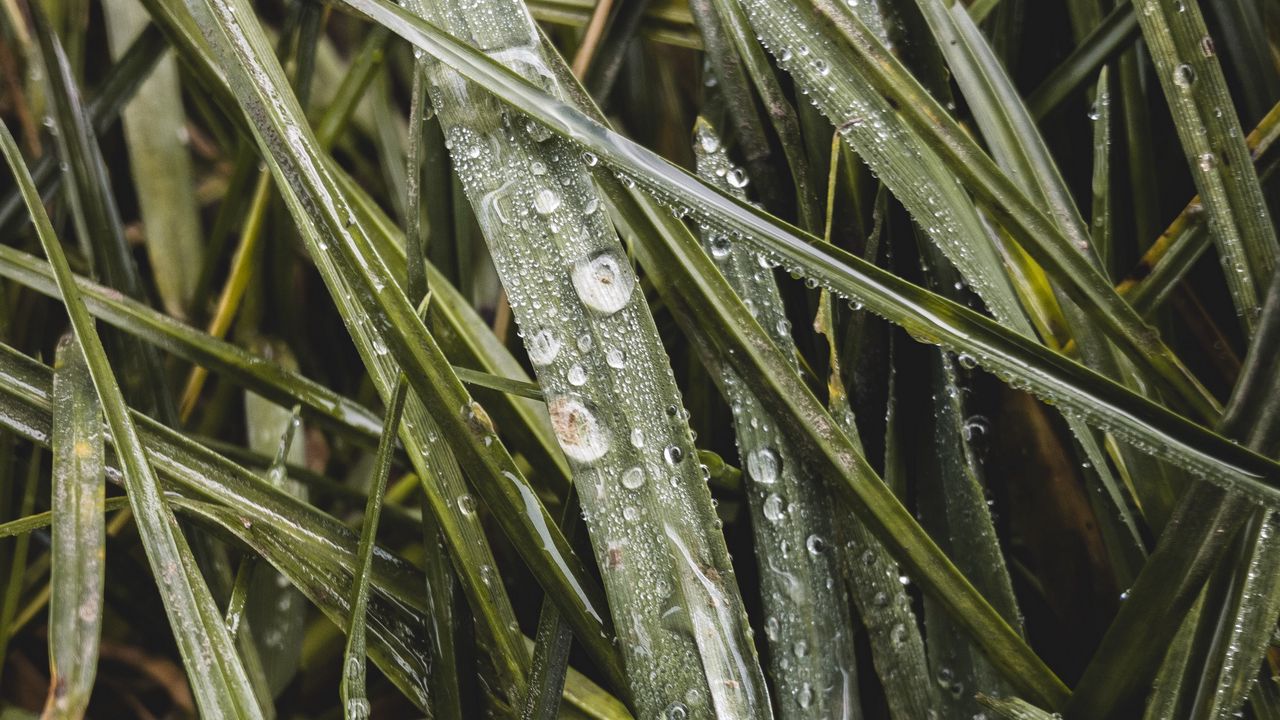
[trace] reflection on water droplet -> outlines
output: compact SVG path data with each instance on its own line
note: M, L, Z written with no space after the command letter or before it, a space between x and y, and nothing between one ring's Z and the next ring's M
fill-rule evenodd
M542 215L550 214L560 206L561 202L560 195L550 188L542 188L535 193L534 202L535 210Z
M776 453L771 448L766 447L756 449L749 454L747 460L747 469L752 479L756 482L762 484L773 484L778 480L780 462Z
M780 495L775 493L769 495L766 499L763 506L763 513L766 519L776 523L781 521L785 514L785 502Z
M623 263L613 252L606 251L582 258L574 263L571 273L573 285L581 300L590 308L603 314L612 314L625 307L629 300L635 285L635 278L630 266Z
M726 174L726 180L731 187L739 189L745 188L749 183L749 179L745 172L740 168L734 168Z
M555 332L549 329L542 329L532 335L526 343L526 350L532 363L537 366L543 366L552 362L558 354L562 343Z
M686 707L683 703L677 701L670 704L664 711L664 716L665 720L685 720L688 716L688 711Z
M476 509L476 502L474 497L468 493L464 493L458 497L457 502L458 507L461 512L466 515L473 515Z
M621 479L622 485L628 489L635 490L643 486L645 480L644 471L639 466L628 469L624 472Z
M828 544L822 537L816 534L811 534L806 541L806 546L809 552L814 555L818 555L824 552L828 549Z
M711 256L717 260L722 260L726 258L730 255L732 248L732 244L727 235L722 234L716 234L710 239L709 246Z
M576 387L582 386L587 380L587 374L584 368L578 364L574 364L569 370L567 374L567 379L570 384Z
M664 457L669 464L675 465L681 462L684 456L683 450L679 446L671 445L664 450Z
M1188 64L1184 63L1177 66L1173 72L1173 80L1175 84L1184 89L1188 89L1192 87L1196 80L1196 73L1193 67Z

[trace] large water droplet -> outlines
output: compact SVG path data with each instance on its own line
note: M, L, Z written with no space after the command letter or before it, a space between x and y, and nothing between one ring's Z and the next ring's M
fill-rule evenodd
M574 263L571 274L573 285L584 304L598 312L611 315L626 306L634 289L635 277L630 267L623 262L611 251L605 251L600 253L582 258Z
M548 410L557 439L565 453L570 459L585 463L593 462L601 457L608 451L610 440L607 428L602 425L592 410L582 401L573 396L552 397L547 404Z
M542 215L546 215L551 213L559 207L561 203L561 198L557 192L549 188L542 188L537 191L534 198L534 207L537 212Z
M1188 89L1192 87L1196 80L1196 73L1193 67L1189 64L1184 63L1177 66L1173 72L1173 80L1176 85L1184 89Z
M773 484L778 480L780 462L778 456L772 449L765 447L756 449L749 454L747 460L747 469L755 482L763 484Z
M643 469L637 466L629 469L624 472L621 479L622 484L625 488L633 490L639 489L644 484L645 478Z
M785 514L785 502L780 495L773 493L768 496L765 501L762 510L765 518L773 522L780 522L783 518Z
M574 364L569 370L567 374L567 379L570 384L576 387L582 386L588 379L585 369L579 364Z

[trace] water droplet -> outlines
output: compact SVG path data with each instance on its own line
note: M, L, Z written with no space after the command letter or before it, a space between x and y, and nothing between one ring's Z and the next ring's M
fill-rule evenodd
M1207 152L1200 155L1198 158L1197 164L1202 171L1207 173L1213 171L1217 166L1217 156L1211 152Z
M971 370L976 368L978 364L975 358L971 355L962 352L957 358L959 365L966 370Z
M559 194L550 188L542 188L535 193L534 202L534 207L537 212L542 215L550 214L560 206L561 202Z
M625 353L620 349L616 348L612 348L606 352L605 360L607 364L614 369L622 369L625 365Z
M598 420L594 412L582 401L573 397L552 397L547 404L548 410L557 439L565 453L570 459L585 463L593 462L601 457L608 451L610 440L608 431Z
M631 431L630 440L632 446L638 449L643 448L645 443L645 437L643 432L640 428L636 428Z
M633 522L639 518L639 512L637 508L633 506L629 506L623 509L623 518L629 522Z
M706 153L714 153L720 148L721 144L717 135L713 132L704 128L699 131L699 143L702 150Z
M773 493L768 496L763 505L762 511L766 519L776 523L781 521L785 514L785 502L780 495Z
M581 157L583 162L590 167L595 167L599 161L597 157L593 154L589 152L584 152Z
M370 704L365 698L351 698L347 704L347 717L351 720L367 720L370 716Z
M525 344L531 362L537 366L544 366L552 362L558 354L562 343L555 332L549 329L542 329L532 335Z
M749 179L745 172L740 168L733 168L726 174L725 179L731 187L739 189L745 188L749 183Z
M526 131L535 141L542 142L548 139L552 136L552 131L545 126L535 121L531 120L526 123Z
M749 454L747 460L747 468L750 475L755 482L762 484L773 484L778 480L780 462L776 453L771 448L766 447L756 449Z
M608 250L600 253L582 258L575 262L571 274L573 284L581 300L592 309L605 314L612 314L623 308L628 303L635 284L635 277L630 267L622 262L615 254Z
M711 257L717 260L722 260L726 258L730 255L732 248L732 244L727 235L721 233L715 235L710 239L709 246Z
M825 76L829 74L830 70L830 65L824 60L819 58L813 61L812 66L815 72L820 76Z
M457 505L460 511L465 515L474 515L476 508L476 502L474 496L468 493L464 493L457 498Z
M574 364L569 370L567 374L567 379L570 384L576 387L579 387L586 383L588 378L585 369L579 364Z
M796 697L797 703L801 708L808 709L813 701L813 689L810 683L806 682L801 685Z
M642 468L637 466L629 469L624 472L621 478L621 483L625 488L633 490L639 489L645 483L645 476Z
M577 347L582 352L587 352L592 348L593 344L592 336L588 333L584 333L577 339Z
M664 451L664 457L667 462L672 465L678 464L683 460L684 454L682 449L676 445L669 445Z
M766 620L764 625L766 635L770 641L776 641L778 637L780 623L776 616L769 616Z
M816 534L811 534L806 541L806 546L809 552L814 555L818 555L824 553L829 547L826 541L820 536Z
M1189 64L1184 63L1177 66L1173 72L1173 80L1175 84L1184 89L1188 89L1192 87L1196 80L1196 73L1193 67Z
M686 720L688 713L687 707L682 703L677 701L670 704L664 711L664 716L665 720Z

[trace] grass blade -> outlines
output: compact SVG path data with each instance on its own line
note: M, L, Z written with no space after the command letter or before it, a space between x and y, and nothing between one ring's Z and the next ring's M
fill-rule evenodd
M828 715L841 718L855 712L858 702L854 621L849 613L850 602L840 577L829 493L822 481L808 475L801 452L781 436L782 419L767 412L732 370L718 378L724 395L732 407L738 452L748 470L747 496L759 570L770 662L769 667L782 719ZM795 350L780 293L772 274L762 273L753 253L711 227L702 232L702 245L738 295L758 312L757 319L779 350L792 355ZM710 124L700 118L694 128L694 148L699 175L744 200L745 172L731 163L720 139Z
M79 718L84 715L95 678L101 634L105 561L105 467L101 408L79 345L69 336L59 344L54 375L54 405L52 531L52 591L49 628L51 687L44 715L49 718Z
M183 139L187 133L182 107L176 60L168 58L159 62L149 78L138 90L124 112L124 128L146 239L146 245L158 294L169 314L183 318L191 304L203 257L201 235L190 156ZM104 9L108 40L114 57L119 58L148 24L147 15L137 0L109 0Z
M355 576L350 604L351 616L344 653L341 692L345 717L349 720L367 718L370 712L365 689L366 616L370 592L369 573L382 505L391 468L397 430L400 423L408 386L402 378L397 383L387 414L386 425L377 453L357 551Z
M1272 276L1280 247L1235 113L1222 111L1232 103L1216 53L1196 0L1181 0L1177 2L1148 2L1137 16L1169 107L1206 213L1211 217L1210 232L1218 249L1225 278L1246 335L1251 335L1260 318L1262 295Z
M192 679L193 689L202 712L211 717L260 717L261 711L207 588L194 565L191 552L163 498L101 344L32 181L8 128L0 125L0 146L21 188L42 243L49 258L99 396L109 428L124 468L131 506L153 572L159 584L173 631Z

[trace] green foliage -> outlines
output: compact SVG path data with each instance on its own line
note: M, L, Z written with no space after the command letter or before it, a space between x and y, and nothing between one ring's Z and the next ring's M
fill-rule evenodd
M628 3L584 0L101 0L0 2L0 141L7 167L0 196L0 716L81 716L667 718L1278 718L1280 582L1280 286L1272 177L1280 152L1280 13L1263 0L654 0Z

